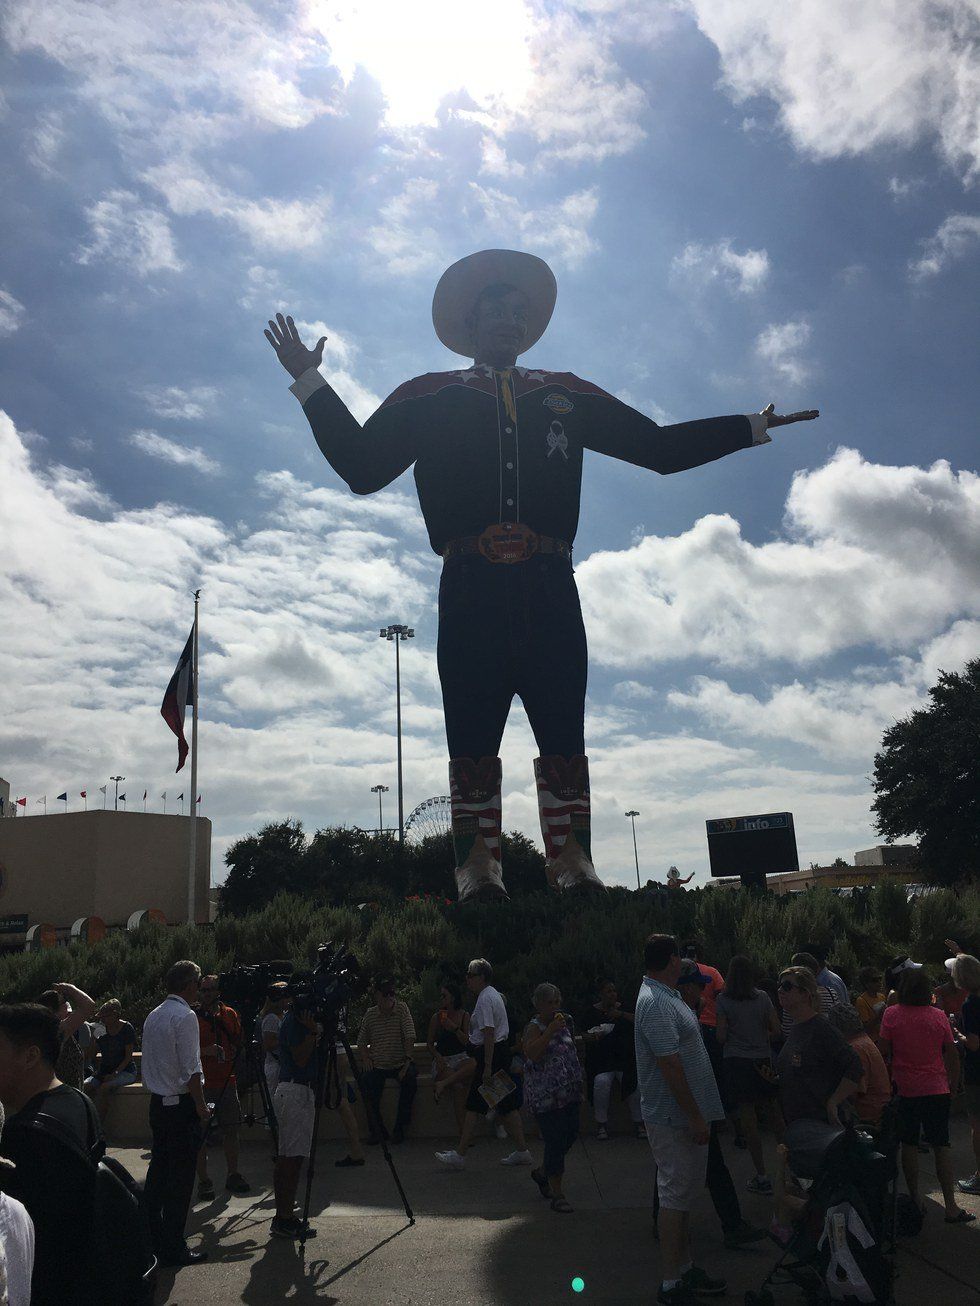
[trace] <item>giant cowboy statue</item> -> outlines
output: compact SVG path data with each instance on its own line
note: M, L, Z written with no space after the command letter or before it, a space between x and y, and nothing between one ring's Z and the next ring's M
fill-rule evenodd
M762 413L719 417L663 426L573 373L517 367L517 358L541 338L554 311L558 287L548 264L530 253L487 249L457 261L440 277L431 310L436 334L450 350L474 361L461 369L419 376L400 385L362 427L318 370L326 338L310 350L302 344L292 318L279 313L264 332L287 370L324 458L357 495L385 488L413 464L420 504L433 550L444 558L439 594L438 662L448 739L453 835L459 900L506 897L501 868L501 763L497 755L513 697L520 695L540 752L534 766L550 884L559 890L603 889L591 856L589 774L583 733L588 649L571 559L579 512L583 450L590 449L663 474L686 470L770 440L766 429L816 417L816 410L776 416L771 403Z

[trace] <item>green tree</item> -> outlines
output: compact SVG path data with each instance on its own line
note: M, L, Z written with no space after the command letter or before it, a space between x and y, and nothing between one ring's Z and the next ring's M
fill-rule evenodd
M300 870L306 850L306 840L301 822L289 820L266 825L256 834L243 837L230 846L224 858L229 871L221 891L220 905L222 913L238 916L266 905L281 891L297 892L301 890Z
M236 841L225 854L229 872L221 893L221 913L238 917L266 906L281 892L298 894L316 903L337 904L365 901L392 902L406 898L428 896L456 901L453 846L450 834L432 836L418 843L400 844L394 834L365 831L357 827L326 827L307 840L300 822L288 821L272 823ZM505 881L511 898L547 890L544 856L527 836L515 831L502 836Z
M877 830L888 840L917 836L923 877L947 885L977 877L980 868L980 658L969 662L962 673L940 672L938 684L929 690L930 705L916 710L884 732L881 751L875 756L873 781Z

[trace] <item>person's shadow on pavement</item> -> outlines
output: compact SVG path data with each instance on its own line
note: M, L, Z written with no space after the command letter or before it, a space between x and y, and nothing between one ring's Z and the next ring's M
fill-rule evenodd
M319 1306L336 1306L340 1299L322 1292L318 1286L329 1276L329 1262L315 1254L313 1242L308 1243L305 1254L298 1241L270 1239L259 1255L255 1256L250 1267L250 1278L242 1293L241 1301L252 1306L263 1306L288 1299L290 1303L315 1303Z

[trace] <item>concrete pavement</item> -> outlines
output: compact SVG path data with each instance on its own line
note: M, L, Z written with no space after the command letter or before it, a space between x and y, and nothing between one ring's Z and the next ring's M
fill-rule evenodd
M176 1306L287 1302L375 1306L545 1306L581 1301L614 1306L644 1306L654 1300L659 1266L650 1220L651 1162L647 1144L629 1137L580 1141L570 1155L565 1189L575 1213L558 1216L541 1198L526 1168L503 1168L498 1160L510 1147L486 1136L471 1150L465 1172L446 1172L434 1160L432 1142L410 1142L391 1150L418 1222L410 1227L380 1150L369 1148L366 1167L339 1171L332 1166L342 1147L319 1148L311 1214L318 1235L302 1253L297 1245L268 1237L272 1208L270 1151L253 1143L243 1148L242 1167L256 1191L252 1198L234 1198L223 1192L224 1166L220 1149L209 1149L210 1167L219 1195L215 1203L194 1206L188 1228L191 1244L207 1246L212 1258L201 1267L162 1272L157 1304ZM980 1306L980 1225L947 1227L933 1187L925 1230L899 1254L898 1306L916 1306L927 1301ZM694 1221L697 1261L729 1281L727 1301L741 1303L745 1289L757 1287L776 1258L775 1247L766 1240L740 1252L725 1251L707 1195ZM751 1171L746 1154L735 1150L727 1137L724 1149L741 1194L744 1216L755 1224L768 1222L770 1201L743 1190ZM971 1168L967 1125L961 1116L952 1122L958 1175ZM147 1152L135 1149L115 1152L139 1178L145 1173ZM934 1185L931 1157L921 1157L925 1186ZM793 1290L782 1289L777 1303L802 1300ZM980 1198L963 1197L962 1204L980 1215ZM584 1292L572 1290L576 1275L585 1281Z

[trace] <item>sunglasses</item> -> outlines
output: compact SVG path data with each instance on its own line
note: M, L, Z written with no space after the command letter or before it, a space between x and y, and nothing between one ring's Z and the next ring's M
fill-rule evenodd
M786 993L795 990L802 991L804 990L800 986L789 980L783 980L778 984L779 991Z

